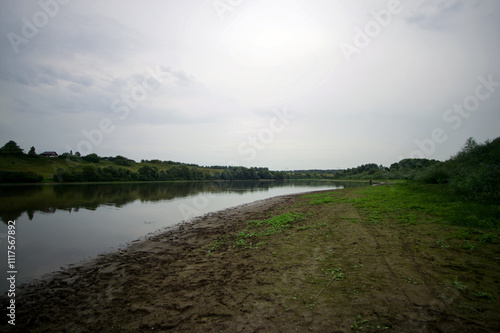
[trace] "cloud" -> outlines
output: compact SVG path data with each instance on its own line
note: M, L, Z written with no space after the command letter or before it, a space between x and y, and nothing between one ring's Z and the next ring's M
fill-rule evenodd
M447 27L454 15L464 8L465 4L463 0L443 0L433 1L425 0L414 4L412 12L406 19L408 23L415 24L424 29L440 29Z
M281 0L271 1L257 0L237 6L221 22L210 0L177 2L156 1L122 3L114 0L103 2L73 0L61 8L16 54L6 36L10 31L22 35L23 17L32 20L33 14L42 10L38 2L21 0L3 2L0 17L0 104L0 142L15 139L27 149L35 143L37 150L65 151L67 143L73 147L86 138L81 132L97 129L102 118L109 118L115 127L94 150L97 154L172 159L202 164L223 164L230 160L273 168L316 168L349 167L368 162L388 164L415 149L414 140L427 138L434 128L447 126L442 119L443 112L475 91L478 76L491 75L500 82L500 3L495 1L423 1L401 2L403 10L348 62L341 56L340 41L353 42L356 32L374 19L373 13L387 9L387 1L354 2ZM460 130L446 132L450 139L438 148L432 158L445 158L456 151L468 137L475 136L480 141L498 134L500 89L464 122ZM276 107L286 107L298 117L250 162L238 154L238 145L267 127ZM120 113L112 108L119 101ZM263 26L273 32L267 35Z

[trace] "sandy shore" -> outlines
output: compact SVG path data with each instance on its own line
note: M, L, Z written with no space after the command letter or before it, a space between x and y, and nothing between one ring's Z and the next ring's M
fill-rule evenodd
M11 331L28 332L32 330L38 332L68 331L73 332L98 331L135 331L145 329L149 331L163 330L177 327L188 309L200 318L218 317L211 312L209 303L200 303L200 296L212 294L212 284L222 284L224 279L211 269L213 262L207 255L207 250L212 242L222 235L241 229L246 220L265 218L269 212L284 204L289 204L298 194L270 198L204 215L174 226L159 234L140 241L133 242L125 248L70 266L64 270L48 274L42 279L20 286L16 298L16 326L8 325L3 319L0 328L2 332ZM6 300L5 295L1 298L2 306L5 310ZM173 297L171 293L184 295ZM124 326L124 321L133 320ZM169 289L166 295L165 288Z

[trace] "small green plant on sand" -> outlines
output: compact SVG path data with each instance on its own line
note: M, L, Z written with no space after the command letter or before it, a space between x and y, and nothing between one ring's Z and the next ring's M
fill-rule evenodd
M449 284L452 286L461 291L464 291L467 287L467 286L463 284L456 278L451 282Z
M388 329L390 328L386 326L376 325L366 320L363 320L361 315L357 315L353 322L353 325L351 325L351 329L354 330L362 330L365 328L370 329L374 331L383 331Z
M489 293L485 292L476 292L474 295L477 297L486 299L488 302L492 302L494 301L494 297Z
M241 246L245 246L248 244L254 244L249 239L265 236L269 236L283 232L286 228L291 228L293 223L307 218L307 214L299 213L289 212L284 214L278 215L265 220L251 220L247 222L247 227L236 235L236 240L234 243L233 247ZM264 243L260 242L260 246Z

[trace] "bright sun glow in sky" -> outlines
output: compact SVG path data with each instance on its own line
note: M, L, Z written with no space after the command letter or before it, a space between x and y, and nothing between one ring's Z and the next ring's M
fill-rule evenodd
M212 56L210 73L205 79L213 84L213 88L221 92L230 93L232 97L240 98L250 105L259 106L278 104L294 98L319 85L329 73L326 64L336 60L328 50L327 42L324 31L309 14L301 10L297 3L292 1L277 1L272 3L264 2L248 3L244 10L234 13L234 17L219 25L213 34L214 43L220 47L210 49L207 56ZM204 69L199 72L203 75ZM318 71L319 65L323 67Z
M275 6L266 6L262 4L246 10L243 14L228 25L221 34L221 40L229 55L235 62L245 66L260 68L267 68L277 66L291 66L299 59L321 52L324 43L321 37L321 33L311 20L302 13Z
M480 142L498 137L500 94L500 5L500 1L436 0L349 0L197 0L175 1L153 0L62 1L48 14L38 1L2 1L0 8L0 145L14 139L26 152L33 144L38 152L53 150L60 153L85 149L103 156L123 155L135 159L161 159L208 165L240 164L246 166L264 166L275 170L348 168L367 163L389 165L419 150L426 158L446 159L459 150L467 138L473 137ZM473 101L475 93L484 80L490 81L488 98L479 100L473 111L454 111L454 106ZM435 141L432 134L441 129L446 139ZM33 17L47 20L33 23ZM346 44L351 53L346 57Z

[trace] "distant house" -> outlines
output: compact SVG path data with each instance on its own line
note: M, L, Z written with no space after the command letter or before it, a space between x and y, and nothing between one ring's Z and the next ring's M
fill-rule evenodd
M49 157L56 157L59 155L54 151L46 151L42 153L41 152L40 156Z

